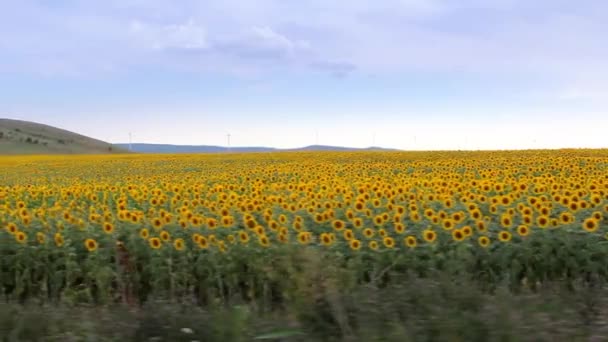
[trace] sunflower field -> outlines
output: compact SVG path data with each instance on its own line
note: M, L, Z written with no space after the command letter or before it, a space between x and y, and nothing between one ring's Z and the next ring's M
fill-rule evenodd
M551 151L456 152L316 152L203 155L46 156L0 157L0 292L7 303L37 303L55 305L117 305L141 306L158 301L205 308L245 306L261 315L279 313L304 331L315 330L325 336L364 336L363 322L372 322L370 308L402 318L423 304L415 304L437 283L477 292L458 312L472 310L483 297L504 293L515 298L558 290L573 295L590 295L603 290L608 278L608 150L555 150ZM604 311L592 307L597 300L591 297L582 317L592 324ZM459 331L453 333L463 340L474 338ZM410 325L408 335L421 333ZM376 317L377 324L390 321ZM391 306L408 301L408 306Z

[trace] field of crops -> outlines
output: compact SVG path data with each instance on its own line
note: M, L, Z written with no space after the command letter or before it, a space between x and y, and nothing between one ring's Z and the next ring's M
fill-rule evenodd
M158 300L205 307L245 305L261 312L285 312L296 306L294 321L323 330L323 322L335 328L337 335L348 336L359 324L345 297L366 292L379 294L420 279L465 279L487 295L505 287L509 293L536 292L556 283L574 293L603 287L608 274L608 150L564 150L556 151L484 152L408 152L300 153L150 156L5 157L0 159L0 291L8 302L65 303L71 305L124 303L135 306ZM357 301L372 300L359 295Z

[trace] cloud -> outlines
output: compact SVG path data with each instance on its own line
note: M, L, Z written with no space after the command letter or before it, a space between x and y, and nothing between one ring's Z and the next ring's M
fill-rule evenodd
M214 42L214 48L218 53L225 54L229 54L244 59L261 59L282 60L300 57L312 48L307 41L290 39L286 36L279 33L267 26L254 26L245 31L233 36L223 37L218 37Z
M444 0L388 0L384 1L356 0L345 2L314 0L303 2L260 0L253 5L237 0L205 1L185 0L178 3L166 0L109 0L105 2L74 1L74 6L47 6L46 2L23 0L6 5L0 16L0 50L10 52L0 57L0 69L36 72L45 64L57 72L79 70L87 74L104 73L108 70L120 71L141 63L179 69L224 71L247 70L263 73L279 70L299 72L303 70L323 71L341 77L355 71L370 74L394 74L418 72L509 74L525 74L572 77L581 70L599 70L608 68L608 46L600 44L608 26L602 14L608 12L608 4L600 0L591 0L583 5L564 0L498 0L490 2L479 0L448 1Z
M129 27L129 32L136 38L142 41L155 50L175 49L194 50L203 50L209 47L206 30L202 25L196 23L191 19L186 22L181 24L172 24L160 26L151 25L138 20L133 20Z

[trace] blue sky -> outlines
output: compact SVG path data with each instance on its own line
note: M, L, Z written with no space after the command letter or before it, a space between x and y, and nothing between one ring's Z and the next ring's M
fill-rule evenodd
M0 2L0 116L47 123L113 142L126 142L130 131L137 142L225 145L228 132L234 145L294 147L317 143L363 147L373 144L404 149L491 149L559 147L606 147L608 143L608 47L606 41L608 5L607 1L441 0L330 1L258 0L180 1L160 0L23 0Z

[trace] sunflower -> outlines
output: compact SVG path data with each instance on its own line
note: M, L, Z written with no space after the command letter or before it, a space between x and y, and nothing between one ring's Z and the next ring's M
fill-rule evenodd
M453 220L458 223L462 222L463 221L465 217L464 213L460 212L455 212L457 213L452 214L452 220Z
M299 232L297 238L299 243L304 245L310 243L311 237L310 233L308 232Z
M131 218L131 222L135 224L139 223L140 219L139 216L135 215L132 215Z
M64 239L61 233L55 233L54 236L54 241L56 246L58 247L62 247L64 244Z
M460 229L466 237L468 237L472 236L473 232L473 229L469 226L465 226Z
M158 237L153 237L148 240L149 242L149 246L154 249L159 249L162 247L162 243L161 239L157 238Z
M350 229L346 229L345 231L344 229L343 235L344 239L348 241L354 239L354 234L352 230Z
M369 228L365 228L363 232L364 236L369 239L373 237L375 233L373 229Z
M411 235L404 238L404 243L407 247L411 248L415 248L417 245L417 240L415 236L411 236Z
M374 224L377 226L382 226L385 222L385 221L382 215L377 215L379 216L374 217Z
M466 236L463 231L459 229L456 229L452 231L452 239L457 242L460 242L464 240Z
M352 222L354 227L358 229L361 228L362 228L363 224L363 220L360 218L354 218L353 222Z
M165 242L171 241L170 240L170 233L166 231L162 230L159 235L161 240Z
M292 225L293 229L297 231L302 231L300 230L304 229L304 223L300 221L294 221Z
M275 231L279 228L280 224L280 223L274 220L270 220L268 223L268 226L270 230Z
M603 219L603 213L599 211L595 211L592 213L592 217L599 222L600 221Z
M45 234L41 232L37 232L36 235L37 240L39 243L40 244L44 244L46 241L46 236Z
M377 241L371 240L373 241L370 241L368 245L370 249L375 250L377 250L379 247L379 245Z
M355 210L360 211L366 210L365 209L365 204L361 202L357 202L355 205Z
M487 226L485 221L481 220L478 221L477 220L475 226L476 224L477 230L478 232L483 233L487 232Z
M31 222L32 221L31 217L27 216L23 217L22 216L22 221L23 225L28 226Z
M443 229L446 230L451 230L454 228L455 224L455 222L451 219L447 219L447 218L443 220L442 225Z
M501 226L504 228L509 228L512 226L513 222L511 216L507 214L503 214L501 217Z
M394 229L395 233L399 234L403 234L404 233L406 228L404 224L402 223L397 223L394 225Z
M173 242L174 248L178 251L183 251L185 248L185 243L183 239L179 238L177 239L175 239L174 244Z
M249 241L249 236L247 232L245 231L240 231L239 234L239 241L243 244L247 244Z
M85 240L84 244L86 248L89 252L92 252L98 249L98 243L93 239L89 238Z
M340 220L336 220L332 221L332 226L334 230L339 231L343 230L346 226L346 224L344 221Z
M594 218L592 217L587 219L583 222L582 226L584 230L591 233L596 231L599 227L598 221Z
M498 235L500 241L505 243L511 241L512 237L512 235L510 232L506 231L501 231Z
M284 234L279 234L278 237L279 242L284 243L288 243L289 240L288 235Z
M217 246L219 251L223 254L224 253L226 253L227 249L227 247L224 241L219 241Z
M257 225L254 229L255 234L259 235L258 236L264 235L267 233L262 225Z
M353 239L349 241L349 245L350 249L355 251L360 249L361 247L361 241L360 241L356 239Z
M550 221L549 217L545 216L539 216L537 219L537 225L542 228L547 228L550 222Z
M527 225L521 225L517 227L517 232L520 236L524 237L529 235L530 231Z
M395 244L394 238L390 237L387 236L383 238L383 243L385 247L390 248L394 248Z
M428 229L423 231L423 238L426 242L431 243L432 243L436 240L437 236L437 233L434 231L430 229Z
M592 197L591 195L591 202L596 206L601 204L602 203L602 199L601 196L597 195L593 195Z
M208 218L207 221L207 227L210 229L216 229L218 226L218 221L216 219L212 218Z
M110 222L105 222L103 225L103 231L107 234L111 234L113 233L115 229L113 224Z
M578 211L580 207L578 202L572 201L568 206L569 210L572 212L576 212Z
M260 246L265 247L265 248L270 246L270 242L268 237L265 235L260 235L262 236L258 236L258 242Z
M25 244L27 241L27 234L21 231L17 231L14 235L17 242L21 244Z
M163 227L163 222L161 218L156 218L152 220L152 224L154 228L154 229L158 230Z
M6 229L10 234L14 234L18 231L18 227L15 223L11 222L7 225Z
M568 224L574 222L574 216L569 212L564 212L559 215L559 217L560 223L564 224Z
M206 237L202 236L200 236L197 243L198 247L202 249L207 249L209 246L209 241Z
M320 235L320 239L321 243L325 246L329 246L332 245L333 241L332 242L332 237L327 233L323 233ZM349 240L348 238L347 240Z
M490 239L486 236L480 236L478 239L478 243L481 247L486 248L490 245Z

